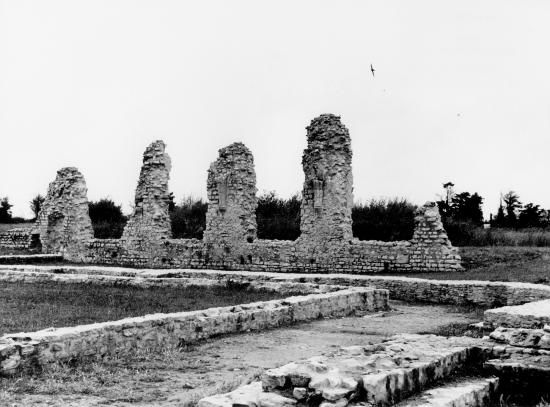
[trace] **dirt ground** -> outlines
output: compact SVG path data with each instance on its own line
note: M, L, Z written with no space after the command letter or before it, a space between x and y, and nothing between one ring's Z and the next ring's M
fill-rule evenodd
M365 316L316 321L279 329L217 338L185 350L169 349L163 354L138 355L130 360L121 359L87 367L64 367L36 376L0 380L0 401L3 406L161 406L192 406L201 398L211 394L229 391L241 384L251 381L266 369L275 367L297 360L325 353L339 346L360 345L379 342L389 336L399 333L425 333L438 332L446 326L480 321L480 311L441 305L413 305L392 301L392 311L370 314Z

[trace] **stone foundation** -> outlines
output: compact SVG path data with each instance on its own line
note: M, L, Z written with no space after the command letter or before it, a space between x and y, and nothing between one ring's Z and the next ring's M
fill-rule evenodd
M255 284L259 282L286 283L304 283L353 287L372 287L389 291L390 298L410 302L419 302L440 304L477 305L487 307L524 304L529 302L550 299L550 286L541 284L460 280L443 280L412 278L397 276L386 276L366 275L274 273L262 272L177 269L168 270L162 269L141 269L97 266L48 266L15 265L11 266L0 266L0 280L3 275L14 277L30 274L47 274L60 275L77 274L134 278L140 280L163 280L172 281L181 278L196 278L220 281L230 280L246 284Z
M363 288L349 288L332 292L291 297L281 300L276 300L196 311L167 314L156 314L101 323L63 328L52 328L31 333L7 334L0 338L0 375L12 375L33 365L79 358L100 358L106 355L123 354L142 348L156 348L160 350L167 344L183 345L192 344L213 336L272 328L325 317L340 317L368 311L384 310L388 308L388 291Z

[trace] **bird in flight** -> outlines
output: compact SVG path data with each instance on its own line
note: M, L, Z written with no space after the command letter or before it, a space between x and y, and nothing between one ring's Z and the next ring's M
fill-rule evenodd
M375 68L374 70L372 63L370 66L370 69L374 78L375 74L374 76L375 70Z

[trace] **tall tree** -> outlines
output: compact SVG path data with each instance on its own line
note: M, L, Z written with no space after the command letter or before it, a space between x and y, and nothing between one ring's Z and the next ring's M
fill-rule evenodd
M456 194L452 189L455 184L448 182L442 185L446 189L446 194L441 200L437 202L444 223L448 224L449 222L462 223L471 223L479 226L483 224L483 214L481 204L482 206L483 198L477 193L471 194L468 192L464 192Z
M42 205L44 203L45 199L41 194L37 194L30 202L30 208L32 211L34 215L34 219L37 219Z
M505 204L506 214L506 226L509 227L514 227L514 228L518 227L517 211L522 207L522 203L520 202L518 194L511 190L505 194L502 198Z
M539 205L535 205L532 203L527 203L521 210L519 214L519 226L523 228L534 227L543 227L543 216L544 212Z
M11 208L14 206L9 203L9 201L8 197L5 197L0 200L0 223L11 223L12 219L12 217Z
M480 226L483 224L483 214L481 206L484 199L479 194L475 193L471 196L469 192L464 192L455 195L452 199L451 204L451 212L453 220L457 222L468 222Z

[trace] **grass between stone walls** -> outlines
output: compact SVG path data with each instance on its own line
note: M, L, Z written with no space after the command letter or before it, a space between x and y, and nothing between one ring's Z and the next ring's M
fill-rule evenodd
M293 295L293 293L283 294L266 290L250 290L239 284L234 283L223 286L214 286L158 287L144 288L132 286L111 286L79 283L61 284L54 282L32 283L20 283L0 282L0 334L34 331L50 327L71 326L122 319L128 317L135 317L153 313L166 313L199 310L203 309L285 298Z

